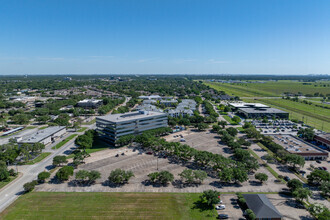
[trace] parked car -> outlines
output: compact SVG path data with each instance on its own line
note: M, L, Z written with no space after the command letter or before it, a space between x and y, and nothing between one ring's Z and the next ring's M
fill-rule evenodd
M181 142L185 142L187 141L183 138L181 138L180 140Z
M287 175L286 177L285 175L284 180L288 182L289 180L290 182L290 179Z
M147 155L152 155L153 153L149 151L150 152L146 152Z
M322 168L325 170L327 170L327 168L325 167Z
M216 210L221 210L225 209L225 205L218 205L217 207L216 205Z
M316 160L316 162L320 164L322 162L320 160Z
M218 219L227 219L230 217L226 214L219 214L218 217Z

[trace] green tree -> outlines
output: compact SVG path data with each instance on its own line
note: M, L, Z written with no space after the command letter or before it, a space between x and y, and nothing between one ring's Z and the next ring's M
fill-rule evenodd
M287 186L290 190L292 192L298 189L298 188L302 188L303 186L303 184L300 180L296 179L292 179L287 182Z
M71 166L65 166L61 168L57 171L56 176L60 181L64 181L69 179L69 177L73 175L73 170L75 169Z
M301 202L305 199L306 200L308 200L308 197L312 195L312 193L309 189L305 188L299 188L295 190L295 192L294 190L292 194L297 200L297 201Z
M23 187L25 191L26 192L30 192L34 190L35 186L37 183L36 181L30 181L32 182L25 183L23 186Z
M50 177L50 173L45 171L38 174L38 182L40 183L44 183L46 179Z
M262 184L263 182L268 180L268 175L264 173L256 173L255 176L255 178L261 182Z
M55 156L53 159L53 165L56 166L64 164L68 162L66 158L66 156L62 155L58 155L60 156Z
M248 175L246 170L241 168L242 167L237 167L233 168L233 179L237 182L242 183L248 180Z
M230 127L225 130L229 133L228 134L234 137L236 136L238 132L236 128L232 127Z
M150 173L148 176L150 181L154 183L158 183L160 184L167 185L168 183L173 181L174 179L174 178L173 174L167 171L160 171L162 172L158 172Z
M323 183L324 182L329 182L330 180L330 176L329 172L328 172L324 170L319 170L317 169L313 171L307 176L308 182L309 184L313 184L318 185Z
M212 190L207 190L205 191L204 191L202 195L200 197L201 201L203 202L207 201L205 202L209 205L207 206L212 206L218 203L219 201L220 192Z
M127 171L120 169L116 169L112 171L111 172L108 178L109 180L109 182L116 184L123 184L128 183L129 179L132 177L134 177L134 175L132 171Z
M330 182L329 181L325 182L321 183L321 184L319 188L321 191L321 193L324 197L329 198L330 196Z
M232 122L233 121L237 124L241 122L241 118L237 116L235 116L232 118Z
M297 134L301 136L302 138L306 140L311 141L314 139L315 133L313 128L303 128L299 129L299 130Z
M10 175L8 170L7 167L3 166L1 167L0 168L0 181L3 181L8 179Z
M229 183L229 182L233 181L234 178L233 169L228 167L224 167L220 173L219 172L219 177L221 181Z
M222 126L222 129L224 129L227 124L227 122L223 120L221 121L220 122L219 120L218 125Z
M203 131L207 129L208 127L209 126L205 123L199 123L197 124L197 128L199 131Z

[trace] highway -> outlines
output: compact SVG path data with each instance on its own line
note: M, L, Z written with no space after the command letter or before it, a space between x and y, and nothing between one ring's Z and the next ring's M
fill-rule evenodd
M46 150L53 153L47 157L43 160L37 164L31 165L18 166L20 171L23 175L17 179L10 183L2 189L0 191L0 213L6 208L20 196L24 192L23 187L24 184L33 180L37 179L37 175L41 172L46 170L52 163L54 157L60 155L65 155L69 150L71 151L75 146L74 142L75 138L74 138L60 148L56 150ZM55 145L60 141L72 134L76 133L81 135L82 133L75 132L69 132L65 137L49 146L45 147L48 149L52 149L50 148ZM86 126L89 129L95 129L96 125L94 124Z

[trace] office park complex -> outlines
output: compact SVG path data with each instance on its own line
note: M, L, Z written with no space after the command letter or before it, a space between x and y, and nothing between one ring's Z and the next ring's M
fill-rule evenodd
M77 86L76 76L69 79L59 78L59 83L72 84L72 95L62 97L56 89L52 89L48 96L41 99L37 88L29 92L30 101L17 105L18 101L11 101L10 95L19 93L24 101L25 91L7 90L8 98L2 100L7 105L15 104L17 113L11 116L12 109L3 109L2 114L6 115L7 124L1 140L3 149L1 158L7 157L6 169L8 173L8 180L2 180L0 195L8 195L1 198L1 219L34 219L39 218L56 219L68 216L124 219L128 218L143 219L213 219L218 216L233 219L247 218L296 219L302 216L311 219L318 215L311 210L315 205L323 208L325 213L329 206L326 186L329 182L329 163L327 139L327 130L316 129L308 121L298 120L287 110L255 100L291 100L298 103L315 106L329 112L326 98L321 105L317 102L305 101L313 98L292 96L285 93L266 99L250 99L232 94L228 95L218 87L214 89L206 84L214 79L189 80L178 77L157 77L157 84L148 76L128 77L101 77L100 84L106 86L107 90L93 89L96 85ZM207 197L200 199L207 192L221 198L210 206L206 205ZM121 94L116 88L121 84L130 84L130 89ZM144 83L144 90L133 95L134 86ZM96 106L80 105L90 100L102 100ZM159 87L170 92L158 92L153 89L155 84ZM315 84L329 85L328 81L316 81ZM49 116L44 121L42 111L47 111ZM77 212L74 204L80 204L81 213ZM17 115L27 117L25 121L16 119ZM307 196L300 197L300 191L307 192ZM9 149L16 149L19 153L15 154ZM102 211L106 202L108 211ZM180 89L177 85L185 85L184 90ZM292 184L298 184L296 189L292 189ZM268 83L266 75L263 83ZM245 204L243 198L249 198ZM262 202L250 202L255 199ZM269 211L260 212L261 208ZM189 88L195 88L194 93Z
M243 220L330 220L330 27L330 0L289 0L110 0L13 0L0 3L0 220L128 220L210 220L220 219Z

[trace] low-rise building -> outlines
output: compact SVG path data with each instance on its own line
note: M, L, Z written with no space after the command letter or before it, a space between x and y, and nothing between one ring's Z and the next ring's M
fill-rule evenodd
M101 106L103 102L102 100L92 99L86 99L79 101L77 104L78 107L87 108L96 108L100 106L100 104Z
M272 220L280 220L284 217L282 215L270 201L265 194L243 194L243 196L249 209L251 209L254 213L256 217L256 220L265 220L263 219Z
M329 150L330 150L330 133L325 133L327 134L321 134L315 135L314 139L317 143L318 144L322 145L323 146Z
M142 133L147 130L159 128L163 127L167 127L168 123L167 115L164 113L148 111L140 111L136 112L132 112L120 114L116 114L97 117L96 120L97 131L102 138L106 141L114 145L118 139L122 136L133 134L133 135L137 135Z
M148 96L140 96L137 98L145 100L149 99L150 100L151 99L156 100L160 100L161 98L161 96L157 95L152 95Z
M163 110L153 105L149 104L141 104L143 105L139 105L136 109L136 110L141 111L148 111L159 112L163 112Z
M275 108L271 108L267 107L269 108L239 108L237 111L237 113L246 118L252 119L259 118L265 118L263 117L271 118L284 119L288 119L289 117L289 113Z
M173 99L168 99L170 100L164 99L166 100L162 100L161 99L160 104L166 105L164 106L169 107L175 106L178 102L177 100Z
M63 136L66 132L66 127L64 126L52 126L41 130L36 131L36 132L29 135L17 138L17 143L20 144L30 144L41 143L45 145L49 144L53 142L57 139Z
M246 108L253 108L255 109L264 108L262 109L266 108L270 108L269 106L259 103L254 103L238 102L232 102L228 104L234 112L235 111L239 109Z
M277 144L281 145L284 149L290 153L299 155L305 158L305 160L326 160L328 157L328 152L322 149L318 148L318 147L303 140L298 138L291 135L272 135L270 136L274 137L274 142Z
M172 117L187 116L192 116L194 111L196 110L196 102L194 100L190 99L183 99L182 102L177 105L176 109L171 109L167 111L168 115Z

